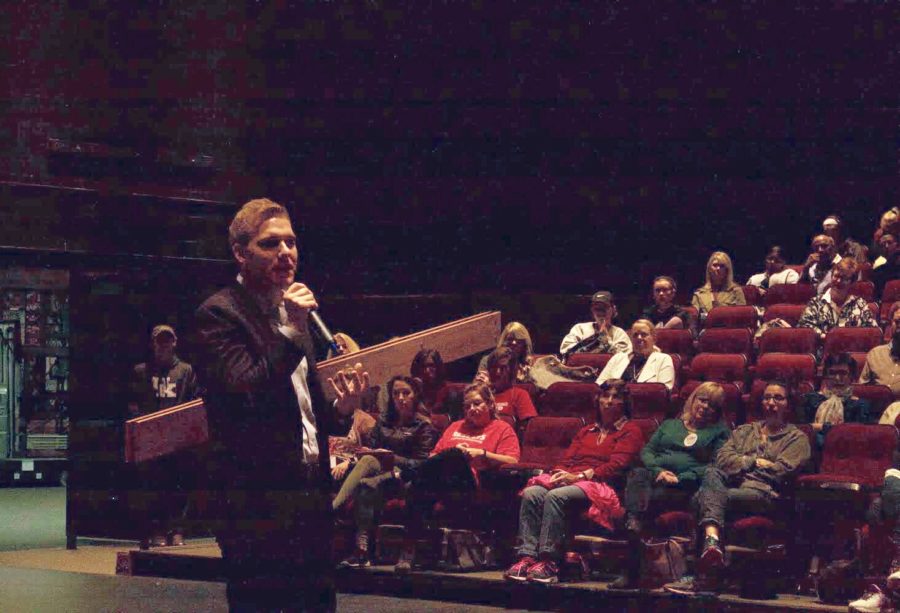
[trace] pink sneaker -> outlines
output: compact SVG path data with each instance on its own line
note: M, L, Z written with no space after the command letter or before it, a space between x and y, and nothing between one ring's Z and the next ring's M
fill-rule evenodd
M528 577L528 570L537 563L535 559L529 556L525 556L520 559L508 569L505 571L504 576L506 580L518 582L526 582Z

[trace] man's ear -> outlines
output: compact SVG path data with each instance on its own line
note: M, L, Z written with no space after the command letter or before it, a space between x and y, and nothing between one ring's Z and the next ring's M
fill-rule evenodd
M233 255L239 264L243 265L246 260L246 256L244 250L245 248L239 243L233 243L231 247Z

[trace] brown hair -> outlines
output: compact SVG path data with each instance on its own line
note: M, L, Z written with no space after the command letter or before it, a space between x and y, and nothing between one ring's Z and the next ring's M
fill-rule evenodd
M608 379L599 386L594 395L593 402L594 406L598 407L599 396L605 391L612 390L623 398L624 403L623 410L623 415L630 418L632 406L631 397L627 384L623 379Z
M491 418L496 419L497 415L494 395L492 389L488 384L481 382L474 382L463 389L463 398L473 392L478 393L483 400L489 404Z
M258 232L261 225L266 221L273 218L284 218L289 219L289 214L284 206L266 198L249 200L236 213L229 227L229 245L237 245L246 246L254 235Z
M837 263L832 268L833 271L838 271L852 280L856 275L859 269L859 264L853 257L844 257Z

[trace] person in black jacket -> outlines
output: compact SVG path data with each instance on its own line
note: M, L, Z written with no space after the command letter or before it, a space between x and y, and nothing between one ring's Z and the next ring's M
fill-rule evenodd
M419 380L409 376L397 375L388 381L387 388L389 400L385 411L379 418L369 437L371 449L378 451L390 451L392 462L387 463L378 456L364 453L357 461L332 503L336 511L350 499L354 500L354 517L356 525L356 551L340 564L345 567L366 567L370 565L369 552L369 543L376 516L388 492L399 494L401 490L399 479L403 473L408 476L410 469L414 469L427 459L437 440L436 432L429 419L417 410L420 403L421 389Z
M239 210L229 228L229 243L241 270L236 283L211 296L197 309L198 343L198 374L205 393L211 448L209 472L218 489L219 516L215 528L226 571L226 594L231 610L335 610L336 603L331 554L333 521L330 499L331 479L327 436L343 434L349 429L349 419L340 420L319 383L307 320L309 312L318 306L311 289L294 281L298 256L296 240L286 208L265 198L248 202ZM368 376L359 364L354 374L329 379L342 415L352 415L345 405L356 405L368 385Z

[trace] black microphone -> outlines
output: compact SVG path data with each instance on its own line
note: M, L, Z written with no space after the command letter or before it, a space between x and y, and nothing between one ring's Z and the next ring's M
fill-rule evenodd
M341 355L343 352L337 344L332 334L321 318L315 310L309 310L309 317L319 333L323 340L334 353L336 355Z

